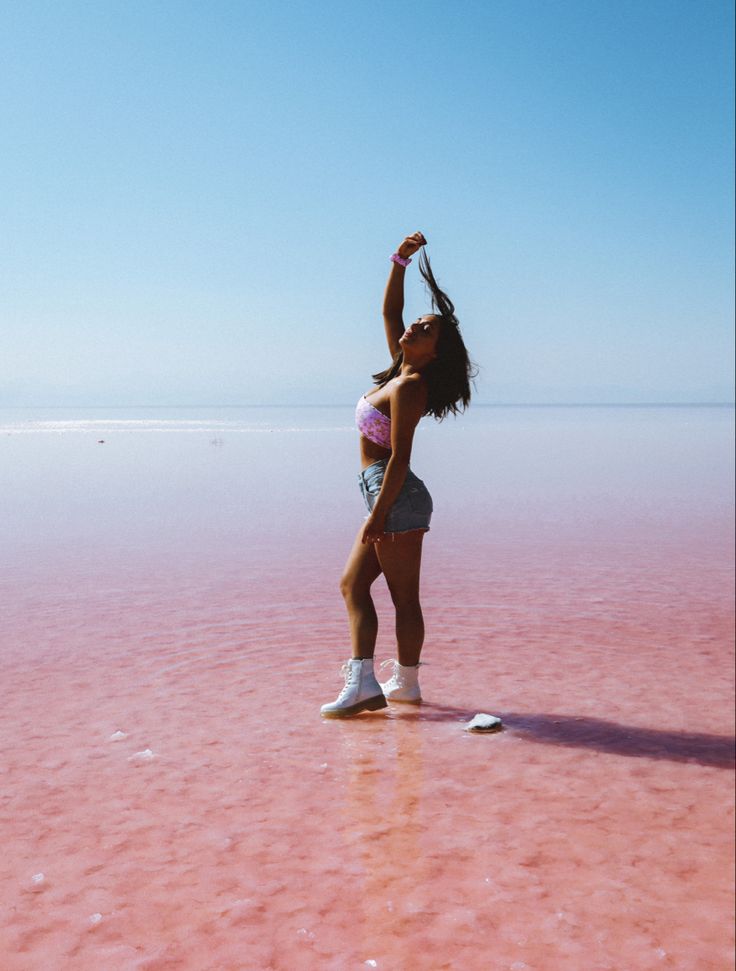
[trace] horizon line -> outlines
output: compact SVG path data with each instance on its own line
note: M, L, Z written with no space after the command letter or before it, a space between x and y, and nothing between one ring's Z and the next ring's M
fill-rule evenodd
M303 402L281 403L243 403L231 404L198 402L196 403L164 404L147 403L143 404L104 404L100 403L82 404L75 403L59 404L33 404L17 405L0 403L0 408L29 409L46 408L51 409L72 408L89 409L94 408L127 409L156 408L160 409L189 408L342 408L353 407L353 403L307 403ZM736 401L643 401L540 401L532 402L494 401L492 402L474 402L467 408L480 407L735 407Z

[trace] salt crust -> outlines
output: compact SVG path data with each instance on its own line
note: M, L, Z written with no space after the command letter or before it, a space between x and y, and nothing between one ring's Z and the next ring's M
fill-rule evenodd
M494 732L502 729L502 721L499 717L483 713L478 713L464 726L464 730L471 732Z

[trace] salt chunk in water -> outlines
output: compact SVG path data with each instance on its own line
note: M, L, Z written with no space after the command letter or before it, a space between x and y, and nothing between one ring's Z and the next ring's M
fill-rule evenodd
M102 913L95 913L89 916L89 921L91 925L98 924L102 919Z
M121 740L127 737L126 733L119 731L115 731L108 739L112 741Z
M478 713L464 726L464 730L471 732L492 732L502 730L502 721L499 717L483 713Z
M39 872L31 876L30 884L26 888L28 892L37 894L43 891L47 888L48 884L44 873Z
M145 749L145 750L138 752L128 758L129 761L135 760L142 761L150 760L155 757L154 752L149 748Z

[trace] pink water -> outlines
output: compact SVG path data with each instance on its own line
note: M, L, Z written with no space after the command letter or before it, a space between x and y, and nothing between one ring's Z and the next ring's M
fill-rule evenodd
M427 632L422 679L425 705L323 721L318 707L338 694L341 662L350 655L337 579L362 516L349 409L299 416L264 411L196 424L114 423L33 424L12 415L0 429L0 487L4 496L1 642L0 949L2 971L389 969L497 969L546 971L733 968L733 412L729 409L480 409L453 426L421 429L413 466L434 493L435 517L425 544L423 595ZM392 656L391 603L378 581L379 659ZM502 716L502 734L471 736L461 728L478 711Z

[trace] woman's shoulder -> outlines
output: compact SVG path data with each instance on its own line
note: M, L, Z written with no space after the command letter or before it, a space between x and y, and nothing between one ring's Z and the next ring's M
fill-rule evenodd
M425 404L428 396L428 388L426 380L422 374L417 372L409 375L400 375L392 380L390 388L390 398L399 399L403 402L421 407Z
M388 389L393 392L408 396L417 395L426 385L426 381L422 374L418 372L406 375L399 375L393 378L387 385Z

